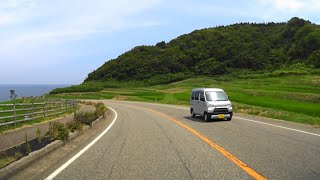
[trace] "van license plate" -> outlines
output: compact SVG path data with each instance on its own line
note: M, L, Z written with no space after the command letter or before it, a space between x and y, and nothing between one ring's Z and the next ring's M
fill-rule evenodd
M221 119L225 118L224 117L224 114L218 114L218 118Z

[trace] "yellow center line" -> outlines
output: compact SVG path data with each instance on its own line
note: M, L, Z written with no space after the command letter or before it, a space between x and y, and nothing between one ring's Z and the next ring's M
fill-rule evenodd
M230 160L235 164L242 169L247 173L254 178L258 180L266 180L266 178L262 175L257 172L251 168L243 162L227 151L220 146L215 143L209 139L192 128L181 122L175 119L174 118L160 112L152 109L146 108L141 107L141 108L160 115L165 118L168 119L184 128L198 137L202 140L204 141L212 147L214 148Z

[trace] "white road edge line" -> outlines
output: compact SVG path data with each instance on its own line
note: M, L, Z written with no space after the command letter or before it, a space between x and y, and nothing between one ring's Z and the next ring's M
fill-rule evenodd
M243 120L257 123L271 126L280 128L284 129L298 132L311 135L318 136L320 137L320 134L317 134L309 132L296 129L286 127L272 124L267 123L253 120L239 117L235 117L235 118Z
M110 107L107 108L109 108L115 113L115 117L110 125L97 137L90 143L84 148L70 159L64 164L47 177L45 180L52 180L54 178L66 168L78 158L86 151L92 146L105 134L106 134L116 121L117 117L118 116L116 111Z

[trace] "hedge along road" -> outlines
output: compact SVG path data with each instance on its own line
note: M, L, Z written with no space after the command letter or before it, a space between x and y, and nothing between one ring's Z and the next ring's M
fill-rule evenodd
M54 179L223 179L264 179L320 179L320 136L320 129L316 129L309 126L279 121L274 121L266 119L242 117L235 118L231 121L218 121L206 123L199 118L191 118L188 109L170 106L144 103L104 101L118 113L118 117L112 128L85 152L56 175ZM53 172L46 172L48 176Z

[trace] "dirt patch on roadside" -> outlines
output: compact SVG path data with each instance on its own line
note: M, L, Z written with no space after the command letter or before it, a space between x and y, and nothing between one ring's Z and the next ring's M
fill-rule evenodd
M96 108L94 106L90 105L82 104L80 110L78 111L82 112L86 112L95 111Z
M315 128L320 128L320 124L318 125L311 125Z
M113 100L124 101L128 100L128 97L126 96L116 96L111 99Z

